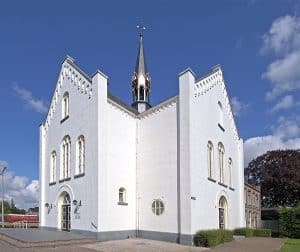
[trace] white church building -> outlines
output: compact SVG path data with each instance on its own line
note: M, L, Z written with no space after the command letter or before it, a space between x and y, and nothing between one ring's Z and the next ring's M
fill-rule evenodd
M108 77L98 69L92 77L83 72L69 56L63 61L49 109L45 120L40 126L39 166L40 182L40 228L70 231L81 234L94 235L100 241L133 237L138 237L189 244L193 244L193 236L198 230L217 229L232 229L245 226L243 140L239 137L234 119L221 68L217 66L206 76L199 78L189 68L178 75L179 94L153 106L150 104L151 80L146 63L143 45L143 35L140 34L139 48L131 85L133 104L129 106L112 95L108 90Z

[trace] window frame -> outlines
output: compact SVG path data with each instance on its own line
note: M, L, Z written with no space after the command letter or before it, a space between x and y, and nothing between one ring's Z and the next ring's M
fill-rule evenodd
M160 199L154 199L152 202L151 207L152 211L155 216L159 216L163 214L165 210L165 206L164 202Z
M218 144L219 161L219 182L223 184L224 184L225 176L224 166L225 154L225 149L224 145L220 142Z
M67 92L65 92L62 99L62 122L65 118L66 120L69 116L69 93Z
M207 146L207 156L208 172L208 178L214 179L213 178L214 161L214 147L211 141L208 141Z
M54 149L51 153L50 158L50 164L49 183L51 184L55 184L56 182L56 177L57 161L57 155L55 150Z
M85 137L82 135L81 135L77 138L76 149L76 163L75 176L82 175L85 173Z
M61 162L60 177L60 181L62 181L67 180L71 178L71 172L70 165L71 157L70 159L71 153L71 140L69 135L66 135L63 139L61 145Z

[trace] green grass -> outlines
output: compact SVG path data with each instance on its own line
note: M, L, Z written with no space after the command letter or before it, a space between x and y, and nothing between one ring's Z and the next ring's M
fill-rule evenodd
M284 244L280 250L280 252L299 252L300 250L300 239L288 239Z

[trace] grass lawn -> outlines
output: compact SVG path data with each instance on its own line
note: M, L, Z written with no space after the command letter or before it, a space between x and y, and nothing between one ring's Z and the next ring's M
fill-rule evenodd
M284 244L280 250L280 252L299 252L300 250L300 239L288 239Z

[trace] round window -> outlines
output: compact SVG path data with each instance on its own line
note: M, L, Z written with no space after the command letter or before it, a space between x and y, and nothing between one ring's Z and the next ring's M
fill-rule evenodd
M152 206L152 211L154 214L158 216L159 215L161 215L164 211L164 204L161 200L157 199L153 201Z

